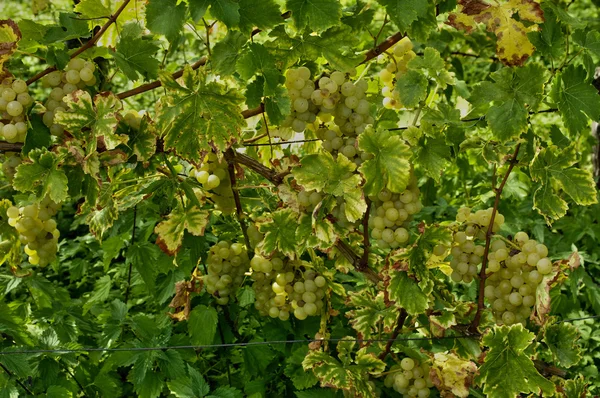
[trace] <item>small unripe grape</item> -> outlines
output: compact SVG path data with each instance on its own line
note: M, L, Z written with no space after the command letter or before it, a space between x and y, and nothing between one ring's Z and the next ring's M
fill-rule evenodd
M9 101L6 107L6 110L10 116L14 116L12 117L19 116L23 111L23 106L20 102L16 101Z
M207 189L213 189L219 186L220 184L220 178L213 174L208 177L206 184L205 184Z
M94 76L93 71L89 70L91 69L84 68L79 71L81 80L85 81L86 82L91 80Z
M67 71L66 74L66 79L68 83L77 85L81 80L78 70L70 69L72 70Z
M409 357L402 359L401 363L400 364L403 370L410 371L415 367L415 361L411 358L407 358Z

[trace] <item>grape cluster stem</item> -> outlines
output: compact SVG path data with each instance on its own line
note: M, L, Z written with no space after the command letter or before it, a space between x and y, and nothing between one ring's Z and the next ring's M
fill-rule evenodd
M497 213L501 195L506 184L509 176L515 166L518 162L517 157L520 149L521 143L518 143L515 148L514 152L511 157L508 168L505 173L503 179L498 187L493 186L493 190L495 193L495 199L486 235L485 247L482 259L482 264L479 276L477 311L468 331L476 333L480 323L482 312L485 306L484 301L485 297L483 293L485 288L486 270L491 241L493 234L494 221Z

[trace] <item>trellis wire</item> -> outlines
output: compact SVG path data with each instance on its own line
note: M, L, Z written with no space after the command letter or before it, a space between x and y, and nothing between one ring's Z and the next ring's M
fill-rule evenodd
M262 341L200 345L158 346L160 347L132 347L110 348L94 347L71 349L43 349L0 351L0 356L8 355L41 354L67 354L85 352L129 352L152 351L179 350L191 349L195 350L217 348L228 348L269 345L303 343L324 342L345 342L364 343L410 341L424 341L465 339L482 337L480 334L466 334L464 335L433 337L409 337L390 339L355 339L343 338L321 339L300 339L284 340ZM600 315L593 315L584 317L567 319L558 321L556 323L570 322L583 320L600 318Z

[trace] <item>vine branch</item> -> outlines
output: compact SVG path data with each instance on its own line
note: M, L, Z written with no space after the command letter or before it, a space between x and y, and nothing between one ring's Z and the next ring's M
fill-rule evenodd
M240 196L239 191L236 187L236 178L235 171L236 157L235 153L232 148L228 148L224 154L228 164L228 171L231 184L231 187L236 207L236 212L238 221L240 225L244 238L245 244L249 251L252 250L249 237L247 231L247 226L245 220L245 215L243 210Z
M485 246L482 260L482 264L479 276L478 296L477 311L473 320L469 328L470 332L476 333L480 322L483 309L485 305L484 299L485 297L484 293L486 276L486 269L488 262L488 257L491 241L493 234L493 227L495 218L497 213L501 195L504 188L507 182L508 178L514 167L518 163L517 158L521 143L519 143L515 148L514 152L509 162L509 166L504 175L503 179L498 187L493 187L495 194L495 200L486 234Z
M396 325L392 334L390 338L386 344L384 351L379 355L379 359L383 361L391 351L392 346L394 342L397 338L401 331L408 316L407 311L403 308L402 308L398 317Z
M118 18L125 8L129 4L130 0L124 0L120 7L109 17L107 22L103 25L97 33L92 36L92 38L70 55L70 59L74 58L88 49L94 46L100 38L113 23L115 23ZM54 67L49 67L34 76L27 81L27 86L38 80L57 69L53 66Z

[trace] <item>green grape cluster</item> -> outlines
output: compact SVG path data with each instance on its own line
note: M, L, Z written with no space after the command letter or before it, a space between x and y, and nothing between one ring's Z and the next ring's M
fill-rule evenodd
M42 78L42 84L46 87L52 88L48 99L45 104L46 111L43 115L43 122L49 128L52 135L60 137L64 132L64 128L61 124L54 123L54 116L59 111L66 111L67 105L63 100L65 96L70 94L79 89L95 85L97 81L94 74L96 67L94 63L90 61L86 61L80 58L73 58L68 63L65 71L54 71L50 73Z
M8 180L9 182L13 182L12 181L16 172L16 168L21 164L22 160L20 154L13 152L6 152L2 164L2 170L4 175Z
M208 273L203 277L207 292L215 297L218 304L225 305L229 303L230 297L234 297L237 290L244 280L244 275L249 269L249 258L245 246L239 243L233 243L226 241L220 241L210 248L207 260L207 269Z
M469 207L463 207L459 209L456 218L458 223L458 228L453 234L453 241L450 253L453 257L450 261L450 265L453 271L451 275L452 280L456 282L461 282L470 283L478 274L478 268L481 263L485 250L485 240L493 209L479 210L473 213ZM496 213L492 230L494 232L498 232L504 222L504 217L501 213ZM441 257L446 253L447 248L441 245L434 247L434 254Z
M194 173L195 178L203 187L207 191L211 191L206 194L214 203L216 208L227 214L232 213L235 207L228 170L228 163L223 159L219 159L215 153L211 152L206 155L203 163Z
M315 87L315 83L311 78L311 73L309 69L305 67L287 69L285 83L292 105L292 109L291 113L282 123L282 127L289 127L296 132L303 132L306 128L307 124L315 122L318 109L311 100Z
M409 233L408 229L414 215L422 209L422 205L419 199L420 192L417 186L416 178L412 175L411 180L405 191L401 193L393 193L386 189L384 189L375 196L370 196L372 203L373 211L371 211L368 223L371 230L371 238L375 240L380 248L385 249L394 249L404 245L409 241Z
M491 242L486 271L488 275L485 284L484 296L491 305L494 317L498 323L509 325L516 323L524 323L529 316L536 301L536 291L544 276L552 272L552 263L548 257L548 250L546 246L528 237L526 232L518 232L512 241L497 239Z
M404 357L399 364L392 366L384 381L384 385L389 388L393 388L397 392L403 395L403 397L413 397L424 398L429 397L433 383L429 375L429 366L424 362L417 361L408 357Z
M57 212L60 206L48 198L44 198L39 204L33 204L21 207L12 206L8 208L6 213L9 218L8 224L16 229L19 234L20 243L25 244L24 250L30 264L43 267L49 264L55 259L58 246L58 239L60 234L57 228L57 222L52 218Z
M302 270L302 262L286 260L278 256L268 259L257 254L250 262L253 270L252 277L254 281L253 287L256 294L256 300L255 307L261 315L287 320L292 312L298 320L303 320L310 316L315 316L320 314L324 305L324 299L326 292L326 279L315 271L311 269Z
M398 91L395 87L395 81L407 72L407 66L408 62L417 56L413 50L413 45L408 37L404 37L391 49L390 53L382 54L378 56L378 62L383 63L387 61L387 65L380 71L379 76L383 86L381 93L384 97L383 102L383 106L388 109L399 109L403 108Z
M24 80L19 79L5 78L0 85L0 119L3 119L0 123L0 138L10 143L24 142L28 127L26 117L26 109L34 102L28 92L28 86Z

